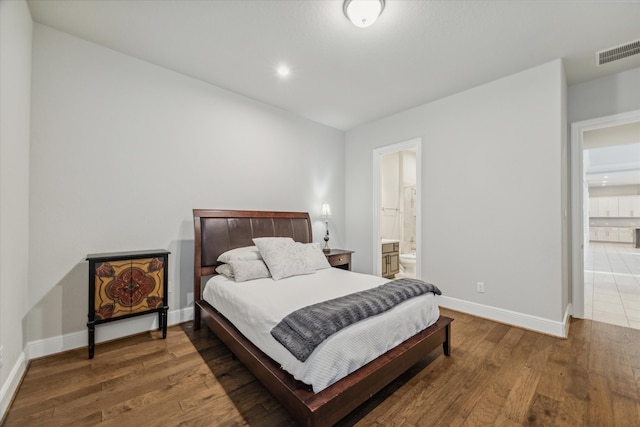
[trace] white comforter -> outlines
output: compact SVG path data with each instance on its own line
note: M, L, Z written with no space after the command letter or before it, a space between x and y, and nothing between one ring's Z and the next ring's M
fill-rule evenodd
M269 278L238 283L222 275L213 276L205 286L203 298L235 325L240 332L297 379L312 386L314 393L320 391L434 323L440 317L434 294L430 293L408 300L389 311L354 324L336 333L319 345L305 362L299 361L270 334L271 329L289 313L308 305L367 289L386 283L389 279L332 268L328 268L309 275L294 276L276 281Z

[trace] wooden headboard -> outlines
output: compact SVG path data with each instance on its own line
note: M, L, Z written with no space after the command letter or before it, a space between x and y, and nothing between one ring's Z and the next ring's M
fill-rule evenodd
M288 212L225 210L193 209L195 236L194 301L201 300L201 281L203 276L215 274L215 267L219 265L217 258L225 251L236 248L253 245L252 239L258 237L290 237L299 242L306 243L312 242L312 229L309 214L305 212Z

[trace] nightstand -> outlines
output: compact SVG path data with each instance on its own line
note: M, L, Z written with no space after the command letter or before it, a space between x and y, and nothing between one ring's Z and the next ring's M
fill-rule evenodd
M340 268L346 270L351 270L351 255L354 251L338 249L332 249L328 252L324 252L327 259L332 267Z

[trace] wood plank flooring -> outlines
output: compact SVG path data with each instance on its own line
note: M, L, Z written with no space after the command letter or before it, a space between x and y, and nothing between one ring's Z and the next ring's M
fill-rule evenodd
M341 426L635 426L640 425L640 331L587 320L572 320L568 339L560 339L443 309L442 313L455 319L452 325L452 356L445 358L440 347L340 422ZM242 426L294 426L294 422L280 405L206 327L195 332L189 323L169 328L167 339L163 341L159 332L152 332L97 345L95 359L88 360L85 348L33 360L4 421L5 426Z

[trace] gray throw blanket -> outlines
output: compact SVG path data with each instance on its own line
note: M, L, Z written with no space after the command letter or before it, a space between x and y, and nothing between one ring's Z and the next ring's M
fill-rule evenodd
M441 291L434 285L415 279L404 278L395 280L374 288L304 307L289 314L276 325L271 331L272 336L293 354L299 361L305 361L318 345L331 335L345 327L371 316L382 313L411 298L430 292L441 296Z

